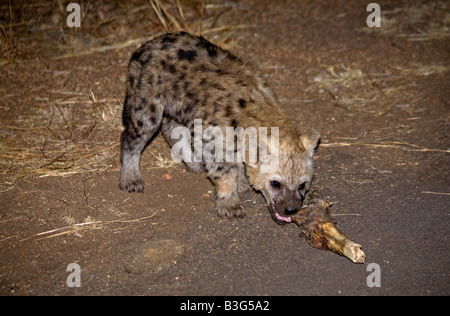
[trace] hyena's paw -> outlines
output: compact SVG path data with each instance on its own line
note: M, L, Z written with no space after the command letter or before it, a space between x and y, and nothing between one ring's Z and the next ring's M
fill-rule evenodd
M245 214L244 207L239 204L241 203L227 203L225 199L225 201L220 201L218 200L216 204L217 214L218 212L219 217L231 219L234 217L240 218L244 218Z
M144 180L139 176L140 177L130 178L130 179L125 177L121 179L120 184L120 189L129 192L143 192L144 188Z

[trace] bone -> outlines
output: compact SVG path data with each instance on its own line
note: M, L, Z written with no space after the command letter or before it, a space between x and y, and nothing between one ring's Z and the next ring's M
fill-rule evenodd
M308 205L300 210L301 211L292 217L292 221L296 223L301 228L301 235L305 237L310 245L316 248L330 250L338 254L346 257L355 263L364 263L365 259L365 254L361 249L361 245L351 240L339 231L333 222L328 212L329 208L332 204L322 199L311 199Z

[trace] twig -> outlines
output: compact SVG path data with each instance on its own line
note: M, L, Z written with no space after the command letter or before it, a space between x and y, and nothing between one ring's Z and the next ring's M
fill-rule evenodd
M79 50L74 52L67 53L62 55L51 58L57 60L62 59L76 57L94 54L94 53L103 52L111 50L118 50L132 45L139 44L146 41L149 41L155 38L155 35L150 37L144 37L126 40L126 41L117 42L109 45L100 46L96 47L84 48L83 50Z
M152 8L156 15L157 15L158 19L164 28L164 29L167 33L169 30L167 24L167 22L162 13L161 10L159 1L153 0L149 0L149 2Z
M219 32L227 30L232 30L239 29L243 28L252 27L252 25L240 24L239 25L225 26L217 27L202 31L202 35L205 35L210 33Z
M75 161L83 158L85 159L98 154L102 153L106 151L114 148L120 145L120 142L118 142L114 144L103 149L101 149L95 152L82 156L79 156L72 159Z
M34 241L38 241L44 239L48 239L69 234L75 232L83 230L92 229L97 229L109 225L113 224L130 223L134 223L149 219L153 217L157 214L158 210L151 215L135 219L128 220L126 219L121 219L110 221L94 221L82 223L79 223L50 230L39 233L27 238L19 240L22 242L30 239L35 237L45 236L45 237L38 238ZM7 239L0 240L1 241L9 239L10 238L5 238ZM45 235L50 235L46 236Z
M427 191L423 191L420 193L425 194L441 195L447 196L450 196L450 193L437 192Z
M67 140L73 139L72 138L72 130L69 125L69 124L64 115L59 105L57 104L55 104L55 106L59 112L62 117L65 124L69 132L69 136Z
M16 217L14 218L1 221L0 220L0 224L5 223L7 222L16 220L21 219L24 217L22 216L18 216L20 217Z
M176 30L182 30L182 28L176 19L167 11L163 5L163 4L158 1L158 3L160 7L162 12L167 18L174 26Z
M9 43L11 49L13 44L12 31L12 24L13 20L12 11L12 7L11 0L9 0L8 3L10 20L9 27L9 32L10 34L9 39Z
M320 146L325 148L330 147L339 147L360 146L364 146L374 148L394 148L403 150L407 151L424 152L433 152L450 153L450 150L438 149L432 149L413 144L403 141L392 141L390 142L371 143L357 142L353 143L345 142L325 143L321 143ZM407 148L411 146L413 148Z
M201 13L199 26L198 30L198 34L196 35L202 35L202 30L204 17L205 9L206 0L202 0Z

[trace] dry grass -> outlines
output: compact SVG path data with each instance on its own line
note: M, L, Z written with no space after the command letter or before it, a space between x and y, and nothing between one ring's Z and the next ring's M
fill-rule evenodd
M134 219L127 219L123 218L115 220L107 221L97 221L88 216L82 223L74 223L73 218L66 218L66 221L70 224L67 226L61 227L38 233L28 237L19 239L20 242L31 240L35 242L45 239L49 239L70 234L74 234L80 236L83 231L103 229L103 228L108 226L115 225L131 224L141 222L152 218L156 215L158 211L155 211L154 213L148 216L143 217ZM18 236L9 236L0 240L2 242L14 238L18 238Z
M155 161L153 163L154 168L160 168L162 169L171 168L177 165L178 163L174 161L171 157L167 156L164 156L160 154L153 154L153 156L155 159Z
M343 142L325 143L321 143L320 147L326 148L341 147L345 147L356 146L374 148L380 148L397 149L406 151L417 152L427 152L446 153L450 153L450 150L428 148L400 140L389 141L385 140L361 141L356 140L351 142Z
M9 22L6 27L4 25L0 24L0 57L7 56L9 55L13 48L13 42L12 27L13 23L12 6L11 1L9 0L7 10L4 11L8 12L8 14Z
M82 27L78 29L65 27L65 1L44 1L31 1L20 4L13 2L0 4L0 9L7 15L0 15L0 65L15 64L17 70L24 69L29 59L67 61L71 59L109 51L115 51L145 42L162 33L181 30L213 36L216 43L229 48L234 43L228 39L234 31L246 25L220 25L219 17L232 8L229 3L209 4L204 0L185 1L181 0L144 0L131 3L115 0L106 3L82 2ZM118 167L118 135L121 130L121 101L114 97L98 99L92 91L48 91L38 96L26 95L19 89L11 94L10 88L0 85L1 105L5 110L14 107L8 100L17 98L28 103L27 109L11 119L0 118L0 193L13 189L17 179L32 177L70 176L76 174L99 172ZM154 161L149 168L170 168L174 165L169 156L154 156ZM140 21L139 28L135 28L135 21ZM31 49L30 43L35 43Z
M434 75L445 76L450 69L443 61L430 64L386 64L380 61L379 66L385 68L379 73L367 73L360 69L343 65L339 67L324 65L323 70L315 79L310 89L317 87L328 91L336 105L352 111L359 111L368 112L378 116L386 114L396 106L407 104L411 105L421 100L422 95L420 90L410 89L418 78ZM395 9L389 10L382 8L381 17L381 28L375 28L364 27L360 31L371 33L380 33L383 37L394 36L405 38L411 41L448 41L450 34L450 13L448 1L437 1L418 3L409 3ZM358 91L356 98L354 91Z
M228 49L234 44L230 39L236 30L249 26L244 24L222 25L219 18L233 7L227 2L211 4L204 0L142 0L138 3L113 0L100 4L96 2L84 2L81 29L71 29L65 26L65 13L63 1L23 1L20 7L13 1L0 4L0 66L9 65L16 69L24 69L23 65L33 60L48 62L52 60L62 62L99 53L118 50L137 45L165 32L183 30L208 36L216 43ZM43 94L36 94L23 88L12 90L0 83L0 106L9 111L8 100L21 97L20 102L27 101L26 110L11 121L0 117L0 193L13 189L17 179L33 176L38 177L63 176L104 171L113 168L117 168L118 138L121 128L121 101L113 97L98 99L92 91L69 91L62 92L48 91ZM396 65L380 74L367 73L358 66L340 65L322 65L320 72L312 79L305 92L321 90L327 92L337 105L351 111L363 111L382 116L398 104L417 102L421 97L419 93L405 87L405 77L411 79L433 75L445 75L450 69L442 64L430 64ZM383 11L382 32L396 32L413 40L439 39L448 37L449 15L446 2L438 1L400 10ZM405 150L449 152L418 147L410 143L377 141L368 143L344 143L322 144L323 147L360 145L376 148L392 148ZM154 162L150 168L171 168L173 164L168 156L154 156ZM420 29L419 33L408 33L408 30ZM382 85L378 77L387 78ZM134 21L140 21L138 29ZM408 21L408 28L403 24Z
M381 28L364 28L363 32L380 32L384 34L394 34L399 37L404 37L411 41L449 40L450 34L450 9L448 1L430 1L420 4L414 3L408 4L403 7L390 10L382 10L381 24Z
M53 59L60 59L84 56L111 50L117 50L131 46L135 46L165 32L185 31L202 35L214 35L216 43L229 45L229 38L232 32L247 25L218 25L218 20L220 16L231 9L232 5L228 3L208 5L206 0L142 0L137 4L115 0L100 4L88 2L82 9L82 28L70 28L65 25L66 13L64 5L59 1L38 4L32 2L23 4L21 8L15 8L13 3L10 7L13 17L15 9L21 11L22 21L15 23L15 29L8 32L3 26L0 30L3 55L0 55L0 64L12 62L7 53L11 53L14 49L10 44L13 35L24 40L34 39L40 41L40 55ZM138 36L134 21L139 21L140 36ZM30 33L31 28L38 28L39 32ZM36 15L36 6L43 12ZM14 54L21 53L16 49ZM6 10L9 6L2 6Z
M113 99L97 100L91 91L91 95L82 96L66 99L47 100L48 105L44 108L33 109L31 114L21 117L13 122L16 126L0 125L0 130L7 135L0 144L0 193L11 189L17 179L32 175L38 177L61 176L69 176L74 174L90 172L100 172L112 167L113 156L117 152L113 150L120 144L116 141L111 143L110 139L102 141L102 138L92 137L90 135L110 134L112 128L120 129L118 125L120 113L119 101Z
M367 73L359 68L354 68L348 67L342 64L338 66L322 65L322 69L319 74L314 77L304 91L309 92L320 90L326 91L335 103L335 105L351 111L372 113L377 116L383 115L390 111L393 107L407 103L412 104L421 100L421 92L407 87L412 84L418 79L432 75L444 76L450 69L450 68L441 64L433 64L427 65L416 63L405 65L387 65L388 68L382 73Z
M397 68L403 76L413 76L417 77L428 76L435 74L442 75L450 70L450 67L442 65L443 64L437 64L425 65L417 63L413 63L415 64L412 64L408 67L397 67Z

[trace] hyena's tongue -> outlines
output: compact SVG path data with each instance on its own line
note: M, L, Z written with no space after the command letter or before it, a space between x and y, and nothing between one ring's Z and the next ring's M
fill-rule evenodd
M275 212L275 216L278 220L289 223L291 222L291 217L284 217L278 214L278 212Z

